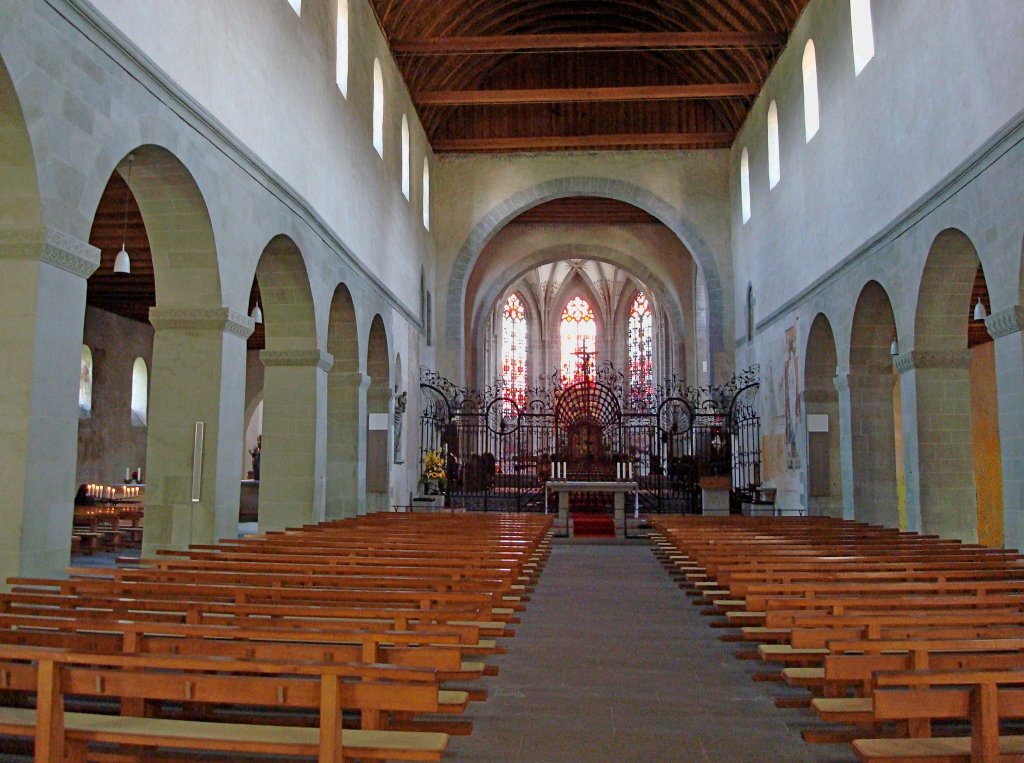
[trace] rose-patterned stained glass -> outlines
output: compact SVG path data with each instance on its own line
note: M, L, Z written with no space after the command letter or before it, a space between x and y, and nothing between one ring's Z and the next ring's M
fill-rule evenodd
M638 292L630 308L628 324L628 362L630 387L633 395L643 397L651 394L653 385L652 345L653 315L649 300L643 292Z
M586 300L577 296L568 302L563 311L560 327L560 352L562 380L566 383L572 383L583 378L583 360L578 353L584 350L594 355L596 346L596 324L593 310ZM592 367L595 359L591 357L590 361Z
M528 331L524 305L518 294L511 294L505 304L502 319L502 358L501 375L505 382L508 396L518 401L522 401L526 395Z

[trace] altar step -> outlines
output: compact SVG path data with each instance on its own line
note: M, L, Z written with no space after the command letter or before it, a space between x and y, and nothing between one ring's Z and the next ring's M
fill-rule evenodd
M578 537L615 537L616 533L612 516L604 514L570 512L573 529L573 536Z

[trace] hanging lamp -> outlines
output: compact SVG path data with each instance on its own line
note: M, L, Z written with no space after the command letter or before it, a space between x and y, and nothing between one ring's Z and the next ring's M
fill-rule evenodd
M250 314L250 318L257 324L263 323L263 314L260 306L258 301L253 308Z
M133 154L129 154L128 159L128 176L126 184L122 238L122 246L115 258L113 272L121 274L130 274L131 271L130 258L126 250L126 234L128 218L128 208L130 196L130 182L133 159Z
M892 342L890 346L890 355L895 356L899 355L900 349L899 351L898 337L894 334Z
M973 310L973 319L977 321L984 320L987 316L987 312L982 302L980 296Z

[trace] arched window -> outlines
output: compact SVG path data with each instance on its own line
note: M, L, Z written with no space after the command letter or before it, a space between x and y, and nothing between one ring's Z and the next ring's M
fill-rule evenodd
M401 127L401 158L402 162L401 173L401 182L402 192L407 200L410 198L410 176L411 172L410 161L410 137L409 126L407 116L403 113Z
M79 396L79 417L85 419L91 417L92 399L93 377L93 358L89 346L82 344Z
M373 67L373 95L372 118L372 134L373 146L383 160L384 154L384 86L382 70L379 59L375 59Z
M653 392L653 352L652 348L653 314L649 300L643 292L638 292L630 308L628 323L628 354L629 382L632 395L636 397L647 397Z
M768 150L768 162L769 184L770 189L775 187L780 179L780 158L779 135L778 113L776 102L772 101L769 106L767 116Z
M745 223L751 218L750 187L749 164L749 156L747 148L744 147L741 154L740 170L741 210L742 218L742 222Z
M819 105L816 66L815 48L812 40L808 40L803 56L802 65L805 125L806 141L809 142L819 129Z
M851 0L851 17L855 75L858 75L873 57L874 51L873 29L870 0Z
M524 306L520 296L514 293L506 301L502 316L502 377L505 382L507 395L518 402L525 400L525 392L527 385L527 365L528 331Z
M349 63L349 37L348 0L337 0L336 37L336 82L343 96L347 98Z
M564 382L569 383L580 380L583 374L583 359L580 354L585 351L593 355L596 347L596 328L594 312L588 302L578 295L568 302L562 313L560 328L560 348L561 374Z
M429 163L425 156L423 164L423 195L422 199L423 209L423 225L428 231L430 228L430 182Z
M143 358L139 357L134 361L132 376L131 409L131 426L142 427L147 426L148 406L148 371L147 366Z
M301 15L301 4L302 0L287 0L297 15Z

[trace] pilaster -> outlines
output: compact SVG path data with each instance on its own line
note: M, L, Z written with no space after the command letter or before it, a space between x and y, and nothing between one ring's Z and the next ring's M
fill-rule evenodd
M1003 484L1004 514L1004 542L1007 547L1024 548L1024 381L1024 333L1020 330L1024 322L1024 311L1018 304L1009 308L995 312L986 319L986 325L995 342L996 382L999 411L999 426Z

